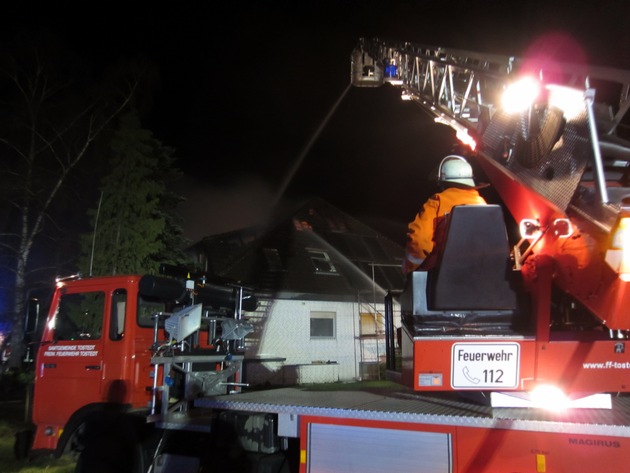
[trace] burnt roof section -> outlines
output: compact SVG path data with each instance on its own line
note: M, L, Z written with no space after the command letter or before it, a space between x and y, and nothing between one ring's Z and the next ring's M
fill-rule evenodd
M259 293L278 298L336 300L357 300L357 296L376 296L379 303L387 291L397 292L403 289L404 281L401 269L404 248L318 197L301 205L292 212L268 224L207 237L192 247L197 259L205 266L208 273L237 280L253 288Z

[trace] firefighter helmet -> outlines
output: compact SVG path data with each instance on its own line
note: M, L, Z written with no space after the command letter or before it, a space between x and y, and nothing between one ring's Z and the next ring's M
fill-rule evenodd
M473 179L473 171L471 165L463 157L455 155L449 155L442 160L439 167L438 176L438 182L456 183L471 187L475 187L475 183Z

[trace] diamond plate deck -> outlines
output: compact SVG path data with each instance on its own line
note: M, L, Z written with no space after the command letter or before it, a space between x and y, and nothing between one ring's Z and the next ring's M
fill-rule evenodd
M245 411L344 418L467 427L505 429L544 432L630 437L630 397L613 398L613 409L575 409L559 413L536 409L495 408L464 400L454 395L418 394L404 388L397 389L323 390L303 388L283 388L198 399L194 404L198 407Z

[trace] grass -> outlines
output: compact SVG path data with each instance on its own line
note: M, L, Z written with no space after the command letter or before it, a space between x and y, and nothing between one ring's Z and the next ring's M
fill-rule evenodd
M74 472L75 466L75 460L67 454L58 459L47 456L30 459L18 460L15 458L13 449L14 445L15 433L25 428L24 415L24 402L21 400L10 400L8 401L0 401L0 472L5 473L70 473Z

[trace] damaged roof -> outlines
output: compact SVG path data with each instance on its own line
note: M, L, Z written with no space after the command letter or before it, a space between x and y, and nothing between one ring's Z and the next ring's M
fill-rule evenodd
M273 220L268 224L207 237L192 247L195 256L208 273L238 281L269 297L295 299L356 300L358 295L367 294L381 298L389 291L395 292L403 289L404 280L401 268L404 250L401 246L323 200L316 197L301 205L288 214Z

